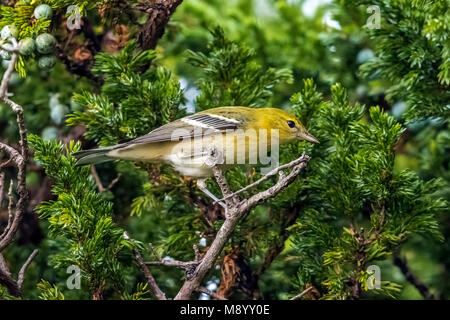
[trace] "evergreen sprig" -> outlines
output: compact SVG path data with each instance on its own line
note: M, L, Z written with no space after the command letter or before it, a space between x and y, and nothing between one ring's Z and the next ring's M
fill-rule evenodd
M412 1L404 0L392 2L387 0L371 1L356 1L356 4L366 9L370 5L379 5L381 20L380 28L367 29L370 37L375 43L375 49L376 57L362 65L361 72L366 77L381 77L389 80L392 85L387 90L388 98L394 101L402 100L408 104L408 109L404 115L407 120L431 117L441 117L448 120L450 113L449 103L450 99L450 45L448 39L448 35L450 31L450 6L448 1ZM342 1L347 7L355 7L355 2Z
M187 62L194 66L201 68L204 74L202 78L197 81L197 85L201 93L196 99L197 112L203 110L210 108L224 106L234 106L267 107L272 94L272 88L279 83L292 83L293 80L291 71L287 69L277 69L271 68L264 70L255 60L255 54L252 49L226 38L224 32L221 28L215 28L210 32L214 39L208 44L207 53L188 51Z
M106 285L111 285L120 291L124 290L124 277L121 264L118 260L119 255L131 253L125 249L131 249L133 244L123 238L123 230L114 223L112 217L112 205L101 196L95 189L95 185L86 167L77 167L71 154L80 150L80 143L71 143L65 147L57 141L43 141L38 135L29 135L29 141L35 152L35 158L45 169L48 176L53 180L52 193L56 195L58 199L42 204L38 209L41 218L49 220L49 235L59 241L64 249L53 255L51 261L54 268L66 268L71 265L77 265L80 269L82 278L85 280L91 293L102 291ZM44 291L49 292L48 288Z
M394 166L395 158L395 147L403 130L402 126L378 107L369 108L369 119L364 119L365 108L357 103L353 105L349 104L345 90L339 84L331 87L331 102L321 102L312 81L306 79L303 91L293 97L294 107L299 115L312 114L310 122L315 124L311 132L320 139L321 145L313 151L319 155L312 159L307 177L308 204L305 214L292 229L295 248L305 264L300 267L297 275L299 286L312 282L324 287L326 292L324 298L340 299L354 296L353 286L361 282L363 290L367 290L364 280L368 277L366 267L387 258L409 238L413 235L420 234L433 237L439 241L443 241L437 217L446 207L446 201L435 196L441 185L440 180L423 181L411 170L396 171ZM391 296L400 291L397 284L385 282L381 293Z
M68 116L67 123L71 126L83 123L87 127L86 137L96 141L103 146L114 144L123 139L134 138L145 134L167 122L172 121L181 116L184 111L179 106L184 101L183 92L178 81L167 69L155 65L156 53L150 50L144 51L137 48L136 42L132 41L117 55L101 53L96 56L96 61L92 71L95 75L103 78L104 83L100 94L94 94L86 91L74 95L74 101L84 108L84 111L78 111Z

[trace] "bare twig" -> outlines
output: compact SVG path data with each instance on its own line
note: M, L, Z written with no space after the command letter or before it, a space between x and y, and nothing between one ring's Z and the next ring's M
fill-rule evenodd
M148 243L148 245L151 251L155 258L159 261L163 260L162 259L159 255L157 251L154 247L152 243Z
M35 249L28 258L21 268L19 272L17 281L13 278L7 266L2 254L0 252L0 283L5 286L10 294L16 297L21 297L21 290L23 283L26 269L29 265L34 257L37 255L38 251L39 250Z
M30 255L26 261L23 265L19 272L18 277L17 283L19 290L23 287L22 286L24 280L25 272L27 268L31 262L38 253L38 249L35 249Z
M4 98L7 94L8 84L12 74L14 70L14 66L17 60L18 56L17 52L18 50L18 46L17 42L14 38L10 38L13 46L13 50L8 49L3 46L0 48L6 51L10 51L12 54L9 64L3 76L2 81L0 87L0 98Z
M111 181L111 183L105 188L102 183L98 174L95 168L95 166L91 166L91 173L95 181L98 188L101 193L108 191L118 182L121 176L121 173L118 173L117 177Z
M294 166L300 163L304 160L302 158L298 158L289 163L280 166L276 168L275 168L262 177L256 181L237 191L230 194L229 195L222 198L221 201L226 200L252 188L273 176L277 174L283 170Z
M419 292L423 297L426 300L435 300L436 298L430 291L428 287L414 274L408 265L406 259L402 258L398 253L394 255L394 263L401 271L405 277L407 281L411 283Z
M167 300L167 299L164 292L160 289L155 280L150 270L147 266L141 254L136 247L135 249L134 247L133 252L135 259L144 275L150 288L158 300ZM130 238L126 232L124 232L124 238L128 240L130 240Z
M215 178L218 184L221 189L223 198L226 199L226 203L228 214L227 218L217 233L216 237L196 268L191 278L186 278L185 282L175 298L179 300L189 299L192 293L199 288L204 278L214 264L217 258L234 230L238 224L250 210L256 206L260 202L275 196L292 182L306 165L310 158L308 155L302 155L301 157L284 166L283 164L283 169L293 168L287 175L283 173L279 175L278 182L270 188L241 201L236 198L236 195L231 192L225 177L219 167L215 166L212 168L214 173ZM282 172L280 168L277 173Z
M16 116L16 121L18 126L20 139L20 152L8 145L0 142L0 149L9 155L9 160L17 169L17 189L18 199L15 205L15 209L13 213L13 198L12 194L13 188L13 182L11 182L8 194L9 198L9 203L8 207L9 215L8 223L0 238L0 252L12 242L21 222L23 216L28 195L26 187L26 164L28 156L28 147L23 107L8 98L8 84L13 73L15 64L17 60L19 47L17 41L13 38L11 38L12 47L11 52L11 59L2 79L0 86L0 99L11 107ZM15 281L12 277L4 262L3 257L0 257L2 261L0 271L0 284L4 285L13 296L21 297L21 288L23 281L26 268L34 257L37 252L33 252L22 268L19 274L19 280ZM4 178L2 178L1 184L2 198L3 192Z
M16 40L12 37L11 41L13 45L12 56L8 67L3 76L0 88L0 97L5 103L9 105L16 114L20 137L21 152L20 153L13 148L3 143L0 143L0 150L2 150L9 154L10 158L18 170L17 180L18 182L17 190L19 195L19 198L16 204L15 216L8 230L2 237L0 241L0 251L2 251L12 240L19 226L24 212L27 195L25 176L26 178L26 164L28 149L26 135L26 130L23 115L23 108L8 98L7 90L9 81L14 69L14 65L17 60L18 54L18 45Z
M193 257L195 257L195 261L200 261L201 258L200 253L200 252L197 245L194 244L193 247L194 252L195 256Z
M13 160L9 159L8 160L2 163L0 163L0 169L9 165L12 161Z
M220 300L229 300L224 297L203 287L199 287L196 291L206 294L215 299Z
M185 262L172 259L170 260L164 260L164 259L160 261L149 261L144 263L147 265L160 265L177 267L185 270L192 269L192 267L198 265L198 262L194 261Z
M0 240L4 238L8 232L11 227L13 220L14 217L13 212L13 198L12 193L13 185L13 181L11 180L8 193L8 221L6 226L3 232L0 236Z
M299 294L289 299L290 300L295 300L299 299L310 291L315 287L311 286L309 287L304 290Z
M4 191L5 175L4 173L0 173L0 208L1 208L3 201Z

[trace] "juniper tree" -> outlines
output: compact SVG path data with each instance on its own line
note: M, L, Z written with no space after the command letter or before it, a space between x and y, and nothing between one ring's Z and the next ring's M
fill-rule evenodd
M447 62L448 4L442 1L358 2L359 8L344 1L334 7L342 29L332 29L321 23L325 10L320 8L313 18L301 14L301 3L282 1L267 4L274 15L256 14L257 6L248 0L229 3L190 1L182 4L167 27L166 35L156 51L144 49L157 43L148 40L154 23L146 5L134 1L120 2L121 8L114 7L115 1L45 1L54 9L35 21L32 15L39 3L19 1L15 7L2 7L0 29L13 24L19 31L17 40L27 40L48 33L56 37L55 51L44 54L36 50L20 55L16 70L24 79L10 82L10 89L23 107L28 131L65 140L64 144L30 135L37 164L45 169L29 169L28 182L52 180L52 199L37 206L46 239L39 244L40 254L33 261L39 268L28 268L27 296L45 299L84 298L110 298L133 299L161 297L152 286L143 259L153 262L151 273L166 297L174 297L189 273L163 264L198 263L225 222L223 210L200 193L192 179L180 177L170 166L123 162L98 165L93 171L75 166L71 153L80 149L80 143L66 141L83 136L84 147L110 145L141 135L190 112L178 76L198 91L193 104L196 111L224 105L270 106L290 108L322 143L313 147L303 143L290 143L280 151L280 163L287 163L304 153L312 156L307 166L288 187L247 214L234 231L217 260L218 269L212 268L201 285L218 284L217 293L228 298L321 298L336 299L370 297L380 293L385 297L399 297L401 279L393 279L392 257L414 245L415 252L429 248L444 262L449 260L439 242L443 240L438 221L448 209L448 149L448 77ZM261 178L257 166L233 168L224 174L232 190L239 190ZM66 23L65 8L74 3L82 10L82 30L72 32L56 26ZM3 105L0 109L1 132L12 141L17 135L13 112ZM367 17L366 8L370 3L381 6L382 29L361 31ZM81 267L82 290L66 289L67 266ZM370 265L381 266L381 290L369 290ZM239 195L244 200L278 183L273 177ZM21 247L10 247L4 252L7 262L25 261ZM55 54L63 63L47 71L50 62L38 60ZM381 96L360 94L361 86L382 92ZM210 178L207 188L220 196L221 188ZM375 59L360 59L358 52L374 50ZM407 113L397 112L399 100L407 103ZM116 40L113 50L106 44L112 32ZM212 28L220 16L225 30ZM1 298L13 298L2 288ZM362 60L366 61L359 74L355 73ZM68 112L67 129L62 121ZM52 134L41 132L51 126ZM382 107L364 107L379 103ZM425 122L413 122L419 117Z
M367 290L368 266L388 258L411 236L415 234L432 237L437 241L443 241L436 215L446 207L445 201L434 196L442 185L438 180L423 181L411 170L395 171L395 147L404 129L393 117L375 107L369 108L369 119L364 119L365 107L358 104L350 105L344 89L338 85L332 87L331 101L323 102L312 81L306 81L304 90L293 97L294 108L301 115L312 114L309 122L323 143L311 153L316 155L316 160L312 159L305 187L309 195L304 214L293 227L294 248L305 263L299 267L298 276L298 285L317 284L325 289L325 298L340 299L349 297L360 298L361 289ZM393 295L400 290L394 282L382 281L380 290L371 292Z
M448 33L450 24L448 20L449 5L448 1L398 1L394 3L387 1L357 1L356 4L363 10L372 5L380 7L380 28L371 28L365 27L374 43L375 57L362 66L361 71L364 76L381 77L389 81L388 98L395 99L401 99L407 103L408 107L405 114L405 118L430 117L443 117L448 118L450 113L448 106L449 96L448 86L450 82ZM342 1L347 8L354 7L355 3L347 3ZM360 15L362 22L365 15Z
M436 192L445 199L450 200L448 172L448 158L449 112L448 103L449 99L448 46L447 36L450 29L450 24L448 20L449 3L445 1L398 1L394 3L385 1L358 1L356 5L341 1L345 9L353 13L354 23L366 30L375 51L375 57L361 66L361 74L372 82L380 84L387 91L387 98L392 107L393 114L402 122L406 122L407 130L402 139L401 146L398 151L400 157L407 153L411 155L409 164L415 166L420 176L425 180L440 177L444 183ZM366 17L363 13L368 5L376 5L380 8L381 28L369 29L364 25ZM448 270L448 240L439 250L432 250ZM434 281L444 295L448 294L448 282L439 278ZM448 220L448 209L445 215L441 215L440 222L445 225ZM444 237L448 239L447 232Z
M386 259L412 234L421 233L433 235L441 240L435 216L445 205L441 200L431 198L438 185L434 182L424 183L410 171L394 172L394 148L403 130L395 120L377 108L370 108L370 124L361 123L366 109L360 105L350 106L344 89L338 85L332 88L331 102L324 102L311 81L306 81L304 91L293 96L291 100L298 117L306 122L322 141L321 146L308 152L316 155L304 176L305 181L298 180L268 204L255 210L232 236L231 241L226 247L222 270L223 281L219 290L229 297L237 287L250 297L257 297L260 293L255 283L282 249L287 236L283 229L292 224L290 228L294 245L293 251L304 261L298 272L298 286L314 285L327 298L361 297L361 287L367 290L367 266L378 260ZM190 257L190 248L199 241L198 233L211 242L221 220L206 223L199 220L201 213L193 206L199 195L193 195L191 181L183 181L169 168L163 168L157 177L146 184L144 196L134 200L134 213L142 215L154 215L163 208L170 234L153 240L161 254L186 259ZM76 100L86 106L87 116L80 112L69 118L72 123L86 121L88 135L98 133L97 129L112 118L89 110L109 110L101 105L109 92L104 89L99 97L88 96L88 101ZM231 46L221 32L216 32L211 47L211 62L219 65L240 59L230 59L238 45ZM222 78L205 73L205 79L198 83L208 83L213 92L228 90L229 94L214 94L215 98L227 99L235 93L224 79L231 81L237 78L229 67L223 70L231 70L231 76L224 74ZM110 76L114 71L108 65L116 65L122 57L99 58L93 71L102 69L108 72L104 85L107 89L122 80ZM260 176L253 174L249 177L244 169L233 169L226 174L234 190L240 189ZM305 144L287 146L281 157L284 161L305 150ZM399 290L397 285L383 281L381 293L392 295ZM121 112L126 113L136 105L124 98L119 107ZM190 198L179 218L173 214L174 205L178 206ZM294 225L296 215L288 216L300 206L304 209ZM228 272L229 264L239 266L238 275ZM116 120L116 127L126 129L130 124ZM109 131L105 125L101 133L121 134L118 130ZM267 181L253 192L261 190L274 182ZM265 78L260 76L262 90L266 90ZM238 92L246 88L245 82L241 82ZM258 88L250 77L249 86ZM201 95L197 101L201 106L204 100ZM127 137L116 136L111 142ZM222 60L213 51L220 51ZM208 56L199 55L207 62ZM251 192L247 192L243 197L249 197ZM133 83L141 83L135 78ZM360 229L364 225L368 230ZM127 117L116 117L121 120ZM229 277L232 283L226 282Z

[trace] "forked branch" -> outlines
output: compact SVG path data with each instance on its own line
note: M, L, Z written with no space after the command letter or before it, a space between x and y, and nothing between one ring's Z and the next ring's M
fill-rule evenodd
M182 300L189 299L193 292L198 291L204 278L212 267L236 227L249 211L255 207L259 203L275 196L293 182L302 169L306 167L310 157L306 155L302 155L301 157L287 164L282 166L271 175L279 173L279 179L272 187L256 194L247 199L241 200L237 197L237 193L233 193L229 187L226 179L218 165L213 167L214 176L222 192L223 199L228 199L225 201L227 208L228 216L222 226L217 233L215 238L208 250L206 252L191 276L186 278L185 282L175 298L177 300ZM283 169L292 169L286 175Z
M19 273L17 281L13 278L1 253L13 240L18 230L23 216L28 195L26 187L26 164L28 156L28 147L23 107L16 103L9 98L8 88L8 84L13 73L18 56L19 45L15 39L11 38L12 49L3 47L1 49L10 51L11 55L11 59L2 79L0 86L0 99L9 106L16 115L16 120L19 131L20 151L4 143L0 142L0 151L2 151L10 158L7 162L17 168L17 189L18 199L15 204L14 209L13 190L14 181L10 181L8 196L8 222L5 228L0 235L0 284L4 285L8 290L10 294L17 297L21 297L21 288L24 280L25 270L37 253L35 249L24 264ZM2 205L4 193L5 175L0 173L0 206Z

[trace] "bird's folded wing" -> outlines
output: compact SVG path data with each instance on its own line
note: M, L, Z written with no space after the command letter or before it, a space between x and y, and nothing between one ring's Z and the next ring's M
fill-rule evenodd
M171 141L178 141L182 138L191 138L222 133L228 130L234 130L240 127L240 122L237 120L219 115L215 115L200 113L191 115L167 124L160 127L143 136L137 138L123 144L124 146L133 144L149 143Z

